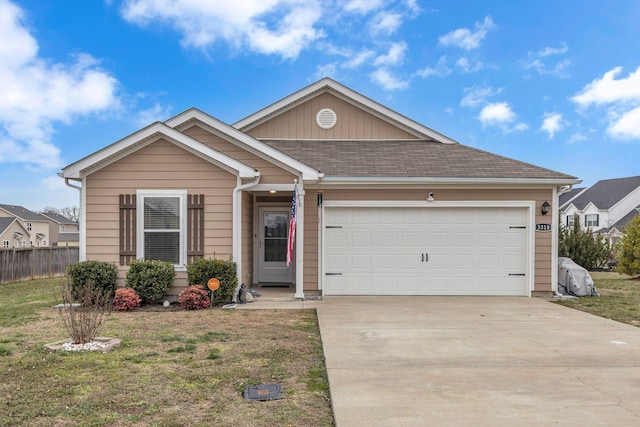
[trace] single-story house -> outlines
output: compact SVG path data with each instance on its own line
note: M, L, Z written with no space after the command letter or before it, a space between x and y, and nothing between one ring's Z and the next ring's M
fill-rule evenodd
M80 188L80 259L110 261L119 264L119 282L122 286L129 261L141 258L172 260L178 271L172 295L186 285L186 264L198 257L236 260L239 282L248 286L261 283L295 284L295 297L303 299L306 294L341 295L518 295L549 294L557 288L558 195L581 181L575 177L465 146L326 77L231 125L192 108L166 121L150 125L70 165L60 173L69 185ZM298 193L293 261L287 266L287 242L294 184Z

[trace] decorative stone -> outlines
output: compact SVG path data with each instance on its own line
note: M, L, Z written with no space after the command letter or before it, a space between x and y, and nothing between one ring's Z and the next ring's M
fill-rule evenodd
M68 339L48 344L43 347L50 351L98 351L105 353L120 345L121 339L102 337L97 337L89 343L83 344L72 344L72 340Z

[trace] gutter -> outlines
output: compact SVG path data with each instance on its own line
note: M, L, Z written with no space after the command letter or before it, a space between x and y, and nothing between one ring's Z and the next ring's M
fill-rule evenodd
M239 195L241 191L258 185L261 177L260 173L256 170L257 176L253 181L245 184L241 184L241 178L237 177L238 184L233 191L233 198L232 202L233 206L232 234L233 256L233 260L236 262L237 268L236 276L237 274L238 283L233 295L232 300L233 304L238 302L238 293L242 285L242 201Z

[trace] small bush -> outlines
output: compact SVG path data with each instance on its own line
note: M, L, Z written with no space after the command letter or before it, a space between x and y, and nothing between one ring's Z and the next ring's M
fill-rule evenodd
M207 291L201 286L197 285L192 285L180 292L179 297L179 301L183 308L190 310L196 310L201 309L208 308L211 304Z
M104 316L109 313L111 306L111 298L103 292L103 289L95 285L90 281L83 286L74 290L70 282L61 288L60 292L61 304L59 305L58 312L63 325L69 334L73 344L85 344L92 341L98 336L98 332L102 329ZM74 305L74 300L80 304ZM75 290L77 295L72 295Z
M77 301L81 300L80 289L91 283L91 286L101 290L110 300L113 296L116 288L117 272L117 267L114 263L95 261L90 260L74 263L67 268L67 274L69 281L71 296Z
M216 303L229 301L233 295L238 284L237 275L237 264L230 259L226 261L214 259L198 259L187 266L188 284L206 286L207 282L212 278L217 278L220 282L220 288L213 292L212 303Z
M114 310L119 311L125 311L130 310L141 306L141 300L134 289L130 288L120 288L115 291L115 296L113 302L113 306Z
M126 275L126 281L127 285L135 290L143 303L155 303L160 302L172 285L175 277L175 270L172 263L163 261L147 260L134 260L129 265L129 269Z

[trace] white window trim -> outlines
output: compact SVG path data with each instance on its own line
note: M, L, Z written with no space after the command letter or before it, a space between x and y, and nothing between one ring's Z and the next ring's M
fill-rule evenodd
M599 214L585 214L585 226L588 227L599 227ZM595 224L589 224L592 223L595 222Z
M187 190L137 190L136 194L137 198L136 213L136 228L137 230L136 259L144 259L144 198L149 197L176 197L180 198L180 244L179 263L174 265L176 271L186 271L187 257Z
M9 248L10 246L10 241L8 240L3 240L3 248Z

